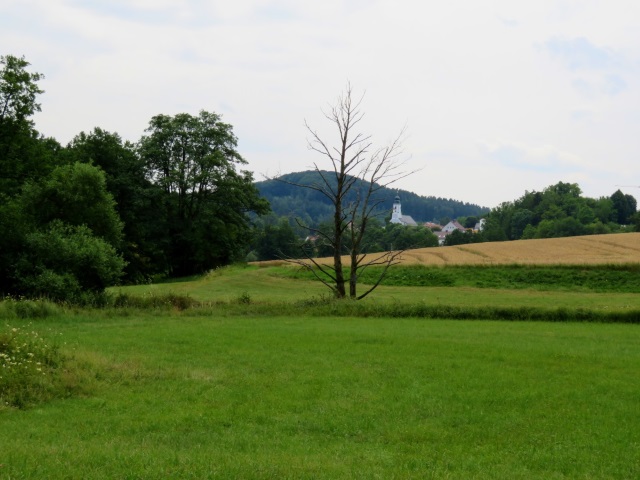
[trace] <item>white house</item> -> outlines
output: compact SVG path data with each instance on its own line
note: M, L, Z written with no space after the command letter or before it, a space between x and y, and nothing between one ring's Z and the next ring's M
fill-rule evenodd
M462 232L465 232L465 228L456 220L452 220L443 227L442 228L441 232L445 232L448 234L454 231L454 230L458 230Z
M452 220L443 227L440 232L436 232L438 239L439 245L443 245L447 236L454 231L457 230L464 232L466 231L464 227L456 220Z

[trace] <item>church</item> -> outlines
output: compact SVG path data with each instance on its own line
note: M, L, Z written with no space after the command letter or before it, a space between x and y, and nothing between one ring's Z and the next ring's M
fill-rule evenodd
M392 212L392 216L390 222L394 224L400 224L406 226L417 226L417 224L410 215L402 215L401 208L401 204L400 197L396 196L394 200Z

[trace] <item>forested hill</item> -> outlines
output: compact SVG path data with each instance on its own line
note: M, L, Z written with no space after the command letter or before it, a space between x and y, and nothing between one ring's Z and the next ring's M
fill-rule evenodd
M333 213L332 207L328 199L318 192L311 189L294 186L287 182L302 184L320 184L320 175L314 171L304 171L282 175L279 179L257 182L256 186L262 196L270 202L273 212L279 216L294 216L302 219L309 223L315 224L330 217ZM466 203L450 199L439 198L431 196L421 196L408 191L382 187L379 192L379 198L383 200L380 212L381 216L390 215L394 198L399 194L402 204L402 214L411 216L418 222L437 221L443 218L453 219L464 216L480 216L486 214L490 209L478 205ZM329 176L334 175L329 172L325 172Z

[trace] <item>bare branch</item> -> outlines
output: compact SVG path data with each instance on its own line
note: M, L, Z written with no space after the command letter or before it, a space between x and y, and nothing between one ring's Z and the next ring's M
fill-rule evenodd
M385 267L383 271L379 276L375 284L373 285L361 295L357 297L357 300L360 300L364 298L376 288L377 288L382 281L385 277L389 268L393 265L396 265L400 263L400 256L402 252L393 253L386 262Z
M336 293L336 289L334 285L330 283L325 279L318 275L317 271L312 268L312 266L302 260L294 259L287 259L287 261L291 263L296 264L302 267L306 270L311 272L314 276L317 279L326 286ZM330 278L332 282L335 282L335 278L327 272L323 270L322 266L317 264L313 262L316 267L319 270Z
M386 252L373 256L361 253L362 244L369 222L384 200L376 195L380 190L414 173L403 171L407 160L403 157L402 142L406 132L406 127L386 146L374 149L372 136L358 130L364 117L361 107L365 95L355 97L351 84L347 83L346 87L335 103L321 113L333 125L338 136L336 144L332 144L324 139L305 120L304 124L309 134L308 147L311 151L318 153L330 163L331 169L321 169L316 162L313 167L320 180L306 184L298 183L283 179L286 183L319 192L333 204L334 208L331 229L304 226L308 231L328 244L333 251L333 266L323 264L311 257L309 250L305 250L306 259L289 260L311 271L316 277L339 297L346 297L345 276L343 271L342 256L346 249L350 260L349 297L362 299L378 286L390 266L397 263L401 252ZM383 265L384 269L376 283L360 296L356 294L358 273L369 267Z

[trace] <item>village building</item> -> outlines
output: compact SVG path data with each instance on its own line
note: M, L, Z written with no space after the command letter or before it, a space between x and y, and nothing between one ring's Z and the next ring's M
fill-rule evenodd
M482 218L475 224L474 228L474 232L477 233L482 231L483 230L486 223L486 219Z
M465 227L456 220L452 220L443 226L431 222L427 222L423 225L433 231L433 232L438 238L439 245L443 245L447 236L456 230L464 233L468 231L472 231L475 233L482 231L485 224L485 218L479 220L473 229L465 229ZM398 224L406 226L418 226L418 225L411 216L402 214L400 197L396 196L394 200L390 222L393 224Z
M459 230L457 231L465 232L466 230L457 220L453 220L443 226L440 232L435 232L438 238L439 245L443 245L445 241L446 237L454 231Z
M440 224L432 222L427 222L423 225L427 228L433 231L439 231L443 228L442 227Z
M396 196L394 200L392 212L392 216L390 222L394 224L400 224L406 226L417 226L417 224L411 216L407 215L402 215L400 197Z
M446 232L448 234L456 230L458 230L462 232L466 231L464 227L456 220L452 220L443 227L442 228L442 232Z

